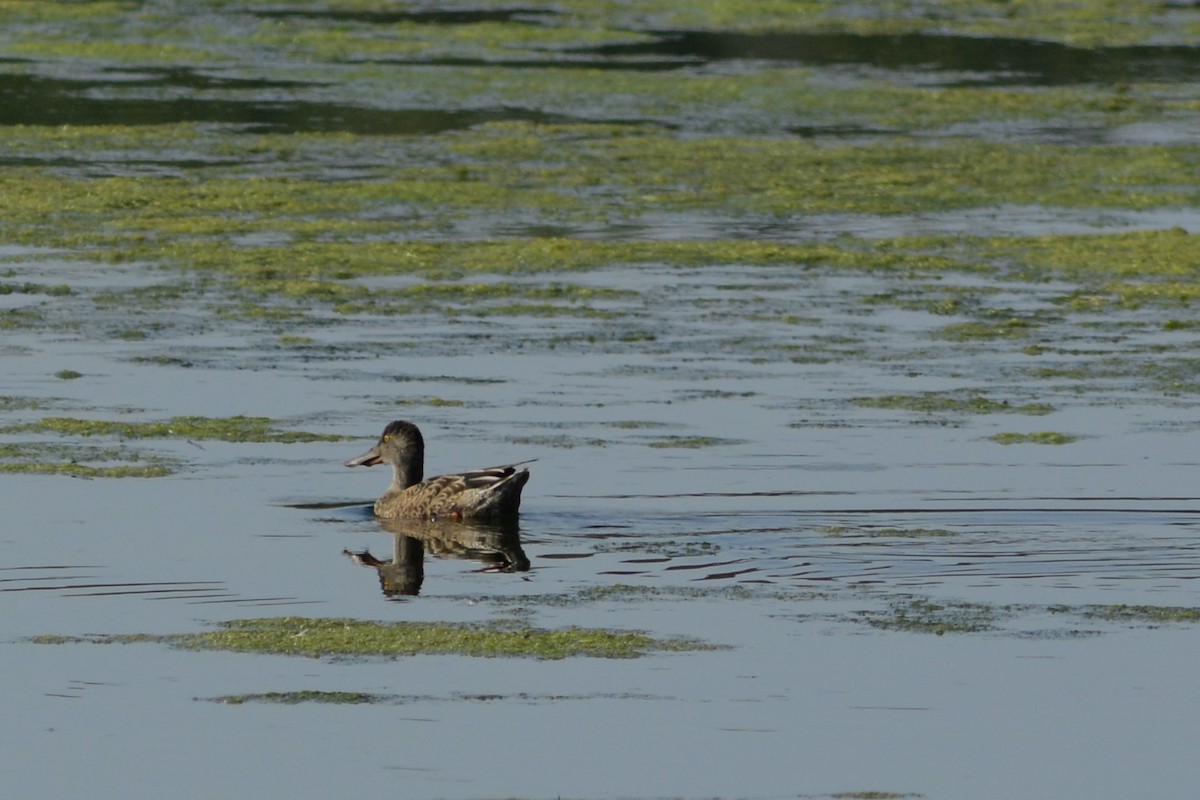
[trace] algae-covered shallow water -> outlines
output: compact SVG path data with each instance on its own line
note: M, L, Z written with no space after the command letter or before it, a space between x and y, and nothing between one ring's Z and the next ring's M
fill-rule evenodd
M0 3L0 578L4 780L13 796L195 797L388 791L415 797L1186 797L1200 778L1192 756L1200 518L1196 410L1200 282L1195 10L1182 5L945 4L469 4L439 9L335 0L326 3ZM534 458L519 527L378 523L369 512L388 475L342 467L396 417L417 421L427 437L427 473Z

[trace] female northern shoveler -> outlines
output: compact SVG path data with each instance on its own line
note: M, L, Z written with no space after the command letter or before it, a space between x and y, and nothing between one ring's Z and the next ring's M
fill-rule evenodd
M374 504L374 513L381 518L435 518L450 519L515 517L518 513L522 490L530 475L528 469L516 469L521 463L443 475L423 481L424 441L418 428L408 421L394 421L387 426L377 444L365 454L344 463L347 467L366 466L388 463L393 467L393 483Z

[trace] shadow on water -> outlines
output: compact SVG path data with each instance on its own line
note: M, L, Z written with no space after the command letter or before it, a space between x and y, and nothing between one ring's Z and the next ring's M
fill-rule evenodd
M947 83L986 83L1000 85L1058 85L1136 81L1184 82L1200 79L1200 48L1139 46L1085 49L1052 42L914 34L890 36L840 33L734 33L685 31L661 33L652 41L553 51L546 59L495 60L464 58L368 59L401 65L502 67L520 69L576 67L646 71L682 68L734 60L758 60L813 65L862 65L884 69L947 72ZM0 125L150 125L193 122L229 124L276 132L348 132L361 134L430 135L500 120L542 123L605 121L508 106L463 109L384 108L306 100L286 96L320 84L223 76L213 70L114 67L74 80L31 74L0 74ZM462 21L458 12L430 12L447 23ZM265 92L260 96L221 97L222 91ZM508 10L483 16L510 19L519 11ZM393 15L357 14L383 22ZM278 12L313 16L322 12Z
M383 595L390 598L419 595L424 579L424 557L426 552L439 557L471 559L483 563L482 572L522 572L530 570L530 562L521 546L519 525L516 521L492 524L414 520L379 520L379 525L393 536L393 552L390 560L380 559L365 549L360 551L343 550L343 554L362 566L376 569Z
M513 7L493 9L459 9L451 10L419 9L399 11L390 10L386 11L361 9L318 9L296 8L274 9L252 9L248 12L257 17L272 19L314 19L334 22L361 23L371 25L392 25L405 23L439 25L467 25L493 22L532 23L540 24L557 13L550 9Z
M1200 78L1200 48L1184 46L1141 46L1080 48L1056 42L997 37L981 37L917 33L893 35L822 32L747 33L714 31L659 31L654 41L613 44L567 51L585 60L484 61L472 59L423 61L444 66L468 66L499 63L509 68L579 67L648 70L674 69L731 60L757 60L791 62L817 66L862 65L891 70L907 69L982 73L987 76L968 82L1001 85L1065 85L1130 81L1189 82ZM466 25L489 22L545 24L554 11L521 7L508 9L382 11L289 9L254 11L255 16L274 18L298 18L378 25L405 23L440 25Z
M122 91L144 85L158 89L203 88L195 73L187 70L158 71L153 78L132 81L120 77L110 82L96 80L76 81L27 75L0 75L0 125L156 125L192 122L234 124L257 130L284 132L348 132L360 134L423 135L463 129L492 121L565 122L565 117L516 108L492 108L461 110L415 109L387 109L294 100L247 100L105 96L89 97L91 91Z
M891 70L905 69L984 73L987 77L971 83L1057 85L1130 81L1189 82L1200 78L1200 48L1179 46L1139 46L1084 49L1058 43L1015 39L917 34L891 35L861 35L849 33L743 33L684 31L663 33L653 42L604 45L587 51L602 58L675 58L681 67L730 60L766 60L812 65L862 65Z

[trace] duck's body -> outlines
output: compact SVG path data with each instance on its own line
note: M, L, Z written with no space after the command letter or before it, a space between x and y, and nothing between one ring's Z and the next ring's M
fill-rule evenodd
M408 421L395 421L387 426L375 447L358 457L346 462L346 466L373 466L385 462L393 467L393 483L374 504L374 513L381 518L448 519L515 517L518 513L523 487L530 477L529 469L518 469L519 463L443 475L423 481L424 441L419 429Z

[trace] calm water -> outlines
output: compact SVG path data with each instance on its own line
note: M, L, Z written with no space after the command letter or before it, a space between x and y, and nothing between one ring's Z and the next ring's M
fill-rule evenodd
M92 409L134 404L157 416L267 410L359 438L338 444L250 445L179 441L160 444L198 466L195 472L146 482L6 476L10 506L2 546L4 740L13 792L57 797L102 788L136 797L240 794L254 787L315 797L352 786L435 797L547 796L781 796L878 788L936 796L1068 796L1134 794L1150 780L1166 794L1183 794L1198 776L1186 751L1196 719L1189 689L1196 637L1190 628L1152 630L1051 615L1047 606L1101 603L1195 605L1200 564L1193 479L1197 469L1187 410L1106 404L1069 408L1036 426L1097 433L1068 447L998 446L982 437L1022 421L979 416L953 426L897 424L896 413L834 405L830 399L904 382L869 364L781 368L703 354L712 332L686 308L663 316L673 342L652 353L455 355L439 351L437 323L416 332L429 340L428 354L373 358L285 359L234 333L189 337L168 346L200 367L135 366L129 357L164 344L91 345L75 339L11 340L9 384ZM237 617L295 614L383 619L482 620L525 607L539 625L598 625L702 637L735 649L628 661L527 662L438 657L344 663L170 651L159 646L34 646L19 638L40 633L175 632ZM354 565L343 549L389 559L394 542L365 509L388 476L339 466L399 414L419 418L428 433L431 471L536 456L519 535L530 570L496 573L484 560L426 555L420 596L384 594L375 570ZM938 636L873 629L861 617L907 597L1025 606L992 633ZM375 706L221 706L196 698L292 690L367 691L397 698ZM547 600L618 583L665 591L666 595L562 606ZM465 407L395 408L403 394L461 397ZM697 449L649 447L663 433L730 440ZM688 275L671 291L703 298L725 277ZM792 288L813 310L838 291L807 280ZM917 333L897 323L879 331L890 347L904 348ZM334 332L341 343L378 334L366 324ZM47 386L60 362L89 376ZM941 536L877 535L881 529L943 531Z
M5 310L38 304L71 326L44 333L4 332L2 395L46 400L50 408L5 410L13 424L53 415L148 418L253 414L348 437L343 443L247 445L173 439L137 444L190 465L177 476L150 480L89 480L5 474L0 538L0 738L5 786L12 796L198 797L392 792L411 797L791 797L874 790L939 798L1186 797L1200 779L1191 748L1200 720L1192 666L1200 652L1194 627L1107 623L1075 612L1092 604L1197 606L1200 559L1195 415L1186 396L1147 397L1128 375L1049 379L1031 388L1021 350L933 337L944 318L867 300L892 293L977 288L1012 314L1045 314L1059 286L960 278L921 287L905 276L828 274L787 269L607 270L553 279L631 291L609 318L414 315L397 320L360 317L304 322L286 331L312 344L286 349L257 321L212 321L201 308L162 314L160 335L132 342L105 335L121 323L86 292L151 285L164 279L150 264L105 267L6 248L13 279L70 283L73 297L0 295ZM523 613L540 626L603 626L699 637L731 649L616 661L577 659L555 662L437 657L343 662L173 651L160 646L30 645L29 635L191 631L221 620L280 614L391 620L482 620ZM367 511L389 476L341 467L395 417L415 419L426 432L429 473L535 457L518 539L529 569L499 570L487 541L458 553L427 543L418 595L395 592L345 551L391 560L395 540ZM753 67L769 60L953 72L1058 84L1100 67L1113 80L1151 63L1196 72L1190 48L1102 53L1001 41L975 52L958 39L713 38L694 34L575 55L610 68ZM188 85L187 74L148 74L118 83L95 75L0 82L3 96L60 97L61 104L29 104L7 123L60 124L119 118L149 123L189 119L297 130L389 131L428 135L497 118L552 119L550 112L376 109L309 102L304 86L242 85L281 99L276 105L192 96L228 86ZM785 240L1006 227L1022 219L1028 232L1195 224L1194 211L1063 218L1001 208L992 217L951 213L912 220L803 220L741 235ZM1040 336L1114 357L1195 348L1194 332L1149 329L1117 341L1102 325L1145 321L1131 310L1115 321L1045 315ZM1047 416L870 409L854 399L965 388L1019 404L1035 399L1057 409ZM988 632L937 636L869 624L910 601L980 605L1003 612ZM219 705L207 697L287 690L364 691L394 698L375 705ZM611 238L727 236L745 222L682 216L659 227L567 232ZM1079 436L1068 446L997 445L991 434L1051 430ZM137 84L170 85L184 100L138 95ZM581 591L631 586L611 599L579 601ZM500 231L521 236L523 220L508 219Z

